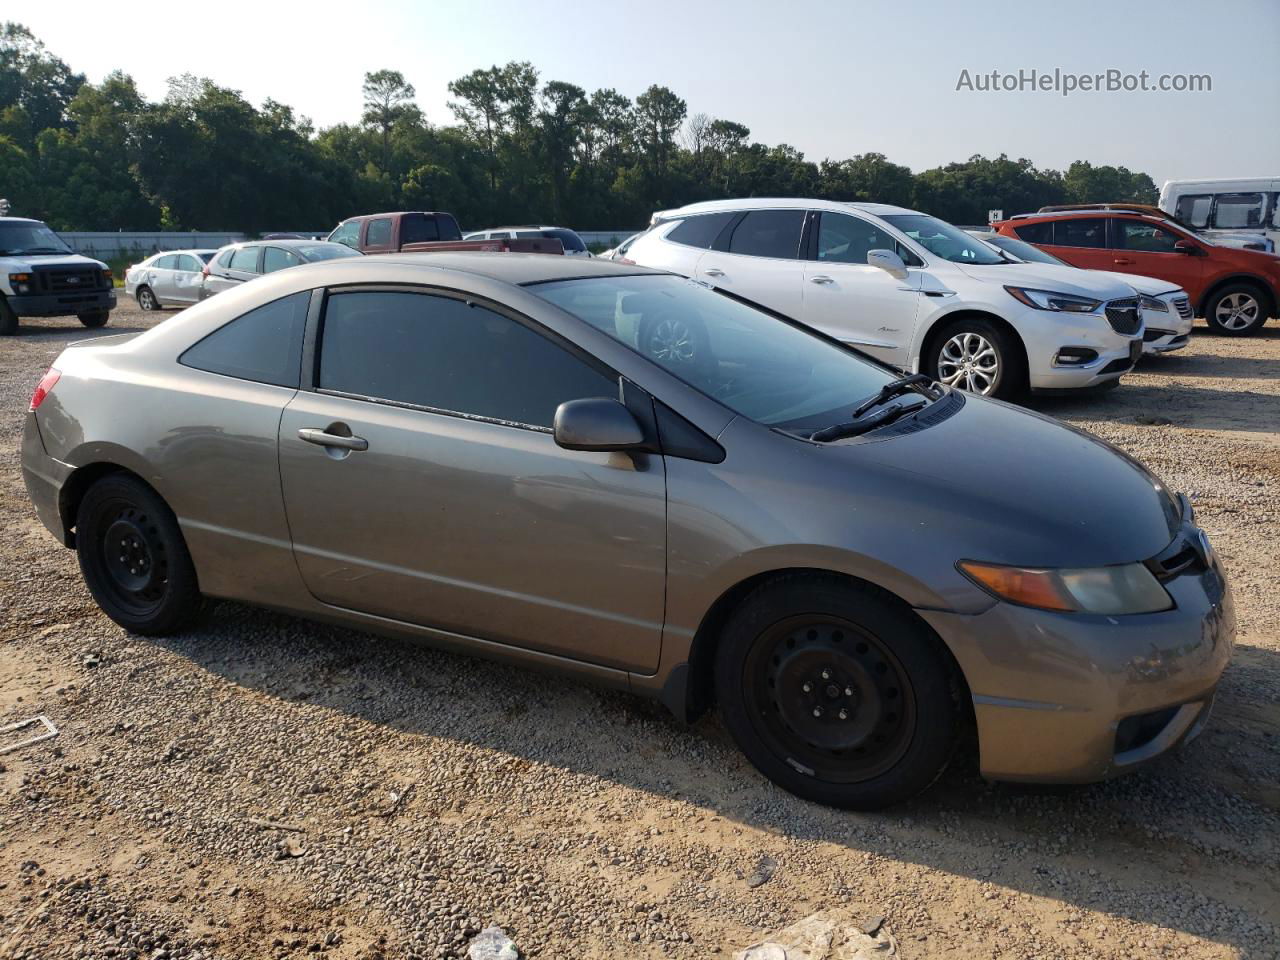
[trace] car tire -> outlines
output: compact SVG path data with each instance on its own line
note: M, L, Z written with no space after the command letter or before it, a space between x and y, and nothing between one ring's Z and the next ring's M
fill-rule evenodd
M956 320L931 338L929 349L922 362L923 370L934 379L967 391L1004 400L1017 399L1027 388L1027 373L1025 355L1016 337L997 324L979 317Z
M1214 292L1206 303L1204 315L1209 328L1217 333L1230 336L1249 336L1257 334L1266 322L1271 311L1268 298L1257 286L1247 283L1231 283Z
M194 619L203 605L195 570L175 516L161 498L140 480L123 474L113 474L96 481L85 493L77 509L75 538L80 568L92 596L106 614L124 629L143 635L166 635L180 630Z
M143 285L138 287L135 297L140 309L144 311L155 311L161 308L159 301L149 286Z
M962 688L957 671L937 636L908 609L874 587L835 577L792 575L763 584L747 596L731 614L720 637L715 663L716 696L727 728L744 755L770 780L799 797L840 808L870 810L901 802L925 790L940 776L955 753L962 726Z
M0 336L6 336L15 334L18 328L19 320L17 315L8 304L3 297L0 297Z
M105 310L79 314L78 319L86 328L96 328L104 326L108 323L110 312Z

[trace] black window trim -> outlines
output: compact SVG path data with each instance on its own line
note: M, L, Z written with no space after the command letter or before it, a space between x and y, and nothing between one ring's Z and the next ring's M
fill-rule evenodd
M448 298L486 309L515 322L552 343L619 385L618 400L623 401L622 385L624 377L601 360L555 331L499 302L466 291L426 284L394 283L352 283L317 289L311 303L303 336L302 371L299 390L316 394L367 402L379 405L485 423L549 435L555 434L553 428L412 403L323 388L319 384L324 319L330 298L355 293L407 293Z
M760 260L766 259L774 261L803 263L805 259L804 232L807 223L809 210L802 206L788 207L754 207L741 211L730 224L725 227L717 237L711 249L733 256L742 256ZM773 257L754 254L736 253L729 249L732 239L738 228L748 215L755 213L771 213L774 212L801 213L801 229L794 255L790 257ZM723 242L724 249L719 248Z

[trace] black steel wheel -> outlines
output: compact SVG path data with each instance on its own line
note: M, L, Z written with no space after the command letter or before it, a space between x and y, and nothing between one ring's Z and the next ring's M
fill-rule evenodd
M748 596L729 618L717 651L716 692L727 727L745 754L765 775L798 796L845 808L873 809L904 800L929 786L944 770L956 747L961 721L961 687L957 671L940 641L907 607L873 587L833 577L797 574L767 583Z
M179 629L197 614L201 604L194 568L174 516L161 499L141 481L124 474L112 474L94 483L83 497L76 518L76 545L82 573L95 600L110 617L126 629L143 634L165 634Z

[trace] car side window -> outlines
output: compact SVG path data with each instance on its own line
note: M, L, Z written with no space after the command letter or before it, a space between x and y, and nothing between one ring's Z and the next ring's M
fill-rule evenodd
M170 270L177 269L177 255L169 254L159 258L153 265L157 269L163 269Z
M233 270L256 273L258 269L257 265L260 247L244 247L235 251L228 267Z
M1177 241L1183 238L1157 225L1143 221L1118 220L1115 224L1116 248L1139 252L1166 253L1174 253Z
M264 274L294 266L302 265L303 261L292 253L281 248L273 247L265 247L263 255L263 265L262 270Z
M215 263L218 266L229 270L231 261L237 251L235 248L229 248L218 254Z
M875 249L882 249L909 255L897 240L872 224L857 217L824 211L820 216L816 253L817 261L858 264L866 264L868 251Z
M1193 227L1202 228L1207 226L1212 206L1212 195L1186 195L1179 198L1175 210L1175 216L1181 221Z
M365 242L367 247L384 246L391 244L392 232L392 220L388 218L380 218L369 221Z
M725 226L737 215L733 213L728 212L697 215L685 219L666 235L665 239L677 243L709 250Z
M1213 216L1213 226L1219 229L1242 228L1251 228L1261 226L1265 205L1265 195L1261 193L1218 194L1214 207Z
M1054 234L1053 244L1059 246L1090 248L1106 248L1106 220L1102 218L1068 218L1054 222Z
M1014 231L1018 238L1033 244L1053 244L1053 221L1044 221L1040 222L1025 224L1017 226Z
M180 364L213 373L261 383L297 388L300 380L301 346L311 292L301 292L265 304L225 324L186 350L179 358Z
M727 252L735 254L780 259L796 259L799 255L799 247L804 220L804 212L800 210L755 210L746 214L734 229Z
M345 222L332 233L328 239L333 242L341 243L354 249L359 249L359 237L361 221L357 220Z
M401 223L401 244L436 241L441 239L438 222L434 216L406 216ZM371 224L368 236L373 237L373 225ZM373 243L372 239L368 242Z
M179 255L176 269L183 271L190 272L200 272L202 268L195 257L191 255Z
M327 302L320 343L319 389L519 425L550 429L559 403L574 399L618 396L618 378L604 373L527 326L484 307L449 297L406 292L359 291L333 294Z

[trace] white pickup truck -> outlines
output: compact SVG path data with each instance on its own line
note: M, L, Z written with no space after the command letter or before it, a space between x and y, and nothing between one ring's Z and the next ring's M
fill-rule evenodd
M41 221L14 217L0 217L0 335L14 335L21 316L76 316L85 327L104 326L117 302L110 271L104 263L77 254L51 229Z

